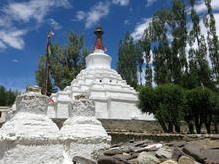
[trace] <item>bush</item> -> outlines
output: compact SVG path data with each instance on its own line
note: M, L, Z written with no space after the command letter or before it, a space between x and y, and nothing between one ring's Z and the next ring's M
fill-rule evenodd
M175 132L180 132L180 122L183 118L183 109L185 106L185 96L183 88L177 85L171 84L165 84L167 85L162 85L155 88L146 87L142 87L140 90L139 95L139 100L140 100L139 104L139 108L144 112L146 112L153 113L156 118L159 122L165 132L173 132L173 127L175 127Z
M189 124L190 130L191 133L195 132L193 131L193 127L195 124L196 131L197 133L201 133L201 128L204 123L206 127L208 133L212 132L211 131L210 127L213 120L213 115L215 112L216 114L218 109L217 106L217 96L214 92L207 88L203 87L197 87L197 88L187 91L186 95L186 99L188 107L185 113L186 113L186 120Z

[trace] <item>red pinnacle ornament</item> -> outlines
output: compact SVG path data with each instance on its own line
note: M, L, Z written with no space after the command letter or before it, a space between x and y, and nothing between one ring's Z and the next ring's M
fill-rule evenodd
M97 36L94 47L94 50L99 49L104 50L103 40L102 39L103 31L101 27L97 27L95 31L94 32L96 35Z

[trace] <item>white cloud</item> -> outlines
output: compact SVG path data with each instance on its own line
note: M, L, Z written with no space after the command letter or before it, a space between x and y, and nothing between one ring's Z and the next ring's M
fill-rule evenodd
M16 30L0 30L0 41L4 43L4 44L17 49L23 49L25 42L24 44L23 36L28 32L25 30L20 30L14 29Z
M125 6L129 4L129 0L113 0L112 3L115 4L122 5L120 6Z
M42 22L44 18L48 13L52 7L68 7L68 4L66 0L63 1L63 2L56 0L31 0L27 2L17 2L11 3L3 9L3 11L6 15L10 16L10 18L16 21L20 21L27 22L31 20L29 19L34 19L39 22Z
M0 49L5 49L6 47L6 46L1 40L0 42Z
M81 21L84 20L85 22L85 27L88 28L89 28L96 24L100 19L108 15L109 13L110 4L109 2L103 3L104 2L100 2L98 3L89 10L91 11L87 12L79 11L76 16L77 20Z
M13 59L12 62L17 63L20 61L16 59Z
M147 6L147 7L151 6L154 2L158 1L156 0L146 0Z
M53 29L58 30L62 28L62 27L58 22L51 18L50 17L49 22L50 25Z
M76 19L80 21L84 19L85 19L86 15L86 13L82 11L78 11L80 12L77 12Z
M37 26L39 26L44 22L45 18L52 9L56 7L63 7L65 8L70 7L68 0L28 0L30 1L22 2L12 2L0 8L1 13L0 14L0 48L7 48L8 46L12 47L16 49L23 49L25 44L23 37L28 32L30 27L25 27L31 20L33 25L33 27L36 20ZM50 24L56 27L53 28L60 28L59 24L53 20L51 20ZM18 28L17 24L22 25L24 29L18 29Z
M202 13L207 11L206 5L205 5L204 1L199 2L196 6L195 4L195 8L197 12L198 13ZM213 9L214 10L218 10L219 8L219 1L217 0L212 0L211 5Z
M144 30L148 27L150 22L151 22L152 19L151 18L148 18L144 19L141 23L136 26L134 30L131 34L131 36L135 39L133 40L138 40L143 36L144 32Z

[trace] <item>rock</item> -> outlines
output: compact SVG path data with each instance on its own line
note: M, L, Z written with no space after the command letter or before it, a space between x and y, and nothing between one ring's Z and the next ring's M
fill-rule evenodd
M130 140L129 143L134 143L134 140Z
M111 145L111 148L119 147L123 145L124 143L121 142L116 144Z
M111 157L105 157L100 159L96 162L99 164L128 164L128 162L124 161Z
M211 140L219 140L219 134L215 134L209 138L213 139Z
M203 163L206 158L205 157L203 153L203 147L197 144L192 144L190 143L184 146L186 147L183 148L183 152L184 152L195 159L196 160Z
M206 160L205 160L204 164L219 164L214 161Z
M139 163L140 164L156 164L160 163L159 159L147 152L143 152L141 153L140 153L137 159Z
M120 147L123 152L127 153L134 152L132 151L136 148L131 145L125 145L121 147Z
M176 147L182 147L187 144L186 143L185 141L181 141L179 142L175 142L173 146Z
M165 161L159 164L179 164L175 161L171 160L166 160L168 161Z
M207 161L211 161L218 164L219 162L219 149L206 149L208 150L204 150L203 153L206 158Z
M116 148L112 148L108 150L104 151L104 153L102 154L112 156L114 155L123 153L123 150L119 147L114 147Z
M173 160L178 161L179 158L184 154L181 149L176 147L176 149L175 147L173 151L172 158Z
M155 151L159 149L164 145L161 144L151 144L153 145L149 145L145 148L147 148L147 150L151 151Z
M91 158L96 160L102 158L104 156L103 152L107 149L100 149L98 150L94 150L91 154Z
M162 144L152 144L145 147L136 149L135 148L134 152L138 152L149 151L155 151L161 148L162 146Z
M164 148L160 148L156 153L156 157L166 159L171 159L173 150L171 149L173 148L167 147L162 147Z
M195 161L192 159L186 156L181 156L178 161L178 164L195 164Z
M138 147L144 145L147 141L139 141L133 144L135 145L133 146Z
M126 153L121 153L123 154L117 154L112 157L118 159L123 160L127 160L132 159L132 156L130 154Z
M184 141L174 141L169 143L168 143L165 145L176 147L182 147L187 143Z
M130 164L139 164L139 161L137 159L133 159L128 161L129 163Z
M72 161L73 163L74 164L96 164L97 162L93 160L78 156L75 156Z
M137 158L139 155L139 153L132 153L131 155L131 159Z

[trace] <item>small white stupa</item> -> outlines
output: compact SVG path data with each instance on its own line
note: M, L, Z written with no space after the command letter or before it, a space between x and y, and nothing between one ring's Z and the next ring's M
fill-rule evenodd
M73 100L71 105L72 105L69 112L70 116L64 123L64 124L60 131L60 139L64 141L64 150L68 159L73 159L73 157L77 156L81 156L87 158L91 158L91 153L100 149L108 148L110 146L111 138L106 132L101 123L101 122L96 119L95 114L95 109L93 101L88 99L85 95L80 95L76 97L76 100Z
M63 160L63 145L58 141L59 134L59 130L55 123L46 115L48 102L48 97L41 94L40 88L36 86L32 87L28 87L27 92L17 97L16 102L16 107L17 109L14 115L4 124L0 130L0 164L28 164L32 163L36 164L47 163L60 164Z
M138 109L137 105L138 99L137 92L130 86L121 77L116 71L111 68L111 62L112 58L105 53L102 38L103 31L101 27L97 27L95 33L97 37L94 48L94 52L90 54L86 57L86 69L82 70L75 79L71 82L71 86L67 86L64 90L52 95L51 97L55 103L51 104L48 109L48 117L56 119L61 119L68 118L69 114L70 102L75 99L75 96L82 94L87 94L89 98L95 102L95 114L97 118L104 119L124 119L128 120L132 119L147 120L154 120L153 115L142 114L142 112Z

